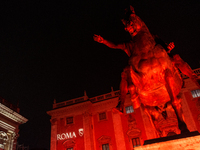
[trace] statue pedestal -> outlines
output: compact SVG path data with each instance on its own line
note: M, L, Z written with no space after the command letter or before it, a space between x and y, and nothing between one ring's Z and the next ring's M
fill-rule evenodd
M177 135L177 136L168 137L164 138L161 138L161 141L160 142L156 142L156 140L160 140L160 139L155 139L154 138L154 142L151 144L147 144L142 146L136 147L135 146L134 150L200 150L200 135L194 135L187 137L181 137L181 135ZM152 141L153 141L153 140L149 140Z

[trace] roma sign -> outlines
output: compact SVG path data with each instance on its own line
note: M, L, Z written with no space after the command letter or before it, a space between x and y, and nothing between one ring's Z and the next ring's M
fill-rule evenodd
M69 132L67 133L57 134L57 140L63 140L75 138L77 137L75 132ZM80 136L82 137L84 132L83 133L83 128L79 128L81 129L78 129L79 135Z

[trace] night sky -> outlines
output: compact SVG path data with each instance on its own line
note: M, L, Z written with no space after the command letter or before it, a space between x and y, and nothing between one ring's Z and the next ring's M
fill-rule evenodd
M128 57L123 51L110 49L106 46L93 41L93 34L98 34L106 39L116 43L123 41L130 40L129 34L124 31L124 27L121 21L125 9L131 4L135 9L136 14L146 23L151 33L157 35L164 41L168 43L172 41L175 43L174 53L179 53L182 58L194 69L200 67L200 48L199 44L200 40L200 1L178 0L171 1L167 0L100 0L91 1L75 0L61 2L59 1L52 2L46 1L26 0L28 1L11 1L1 2L0 9L0 17L1 21L0 34L0 96L14 104L19 101L20 113L30 121L20 126L20 132L19 143L34 148L43 148L50 149L50 118L45 112L51 110L54 98L59 102L83 96L85 89L88 96L92 97L107 93L111 91L111 85L115 90L119 90L120 76L123 69L128 63Z

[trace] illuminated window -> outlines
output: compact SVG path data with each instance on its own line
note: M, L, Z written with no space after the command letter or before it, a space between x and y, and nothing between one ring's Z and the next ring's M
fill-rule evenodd
M141 145L140 142L140 138L138 137L136 138L132 138L132 143L133 147L136 147Z
M105 120L106 118L106 112L102 112L104 113L99 113L99 120Z
M134 111L132 104L131 106L129 106L125 107L126 111L126 114L133 113Z
M73 148L67 148L67 150L73 150Z
M192 95L193 99L194 98L200 97L200 89L195 90L191 91Z
M73 117L67 117L66 119L66 123L69 124L73 124Z
M109 150L109 144L103 144L102 146L102 150Z

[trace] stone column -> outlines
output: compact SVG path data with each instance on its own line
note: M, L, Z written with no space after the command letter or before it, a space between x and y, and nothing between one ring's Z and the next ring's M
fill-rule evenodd
M124 136L123 129L122 125L121 118L120 114L118 112L114 112L112 113L113 123L115 136L116 142L117 150L121 150L126 149L125 141Z
M84 144L85 150L94 150L93 134L92 123L92 116L89 112L85 112L83 115L83 121L84 137Z
M16 133L16 131L11 134L11 144L10 149L12 150L16 150L17 139L19 135L18 134L18 129Z
M12 136L13 132L12 131L8 131L7 133L8 137L8 143L7 141L8 146L7 144L8 148L7 146L8 150L12 150L13 146L13 141Z
M50 150L56 150L57 148L57 143L56 145L57 141L57 119L52 119L51 122L51 137Z

